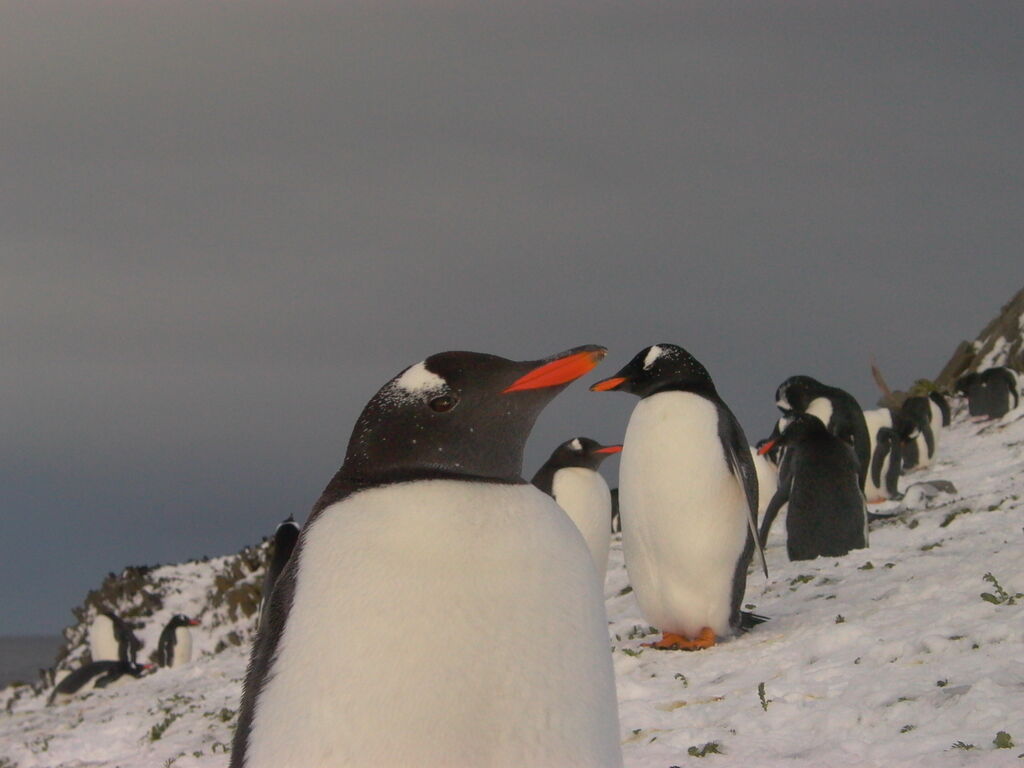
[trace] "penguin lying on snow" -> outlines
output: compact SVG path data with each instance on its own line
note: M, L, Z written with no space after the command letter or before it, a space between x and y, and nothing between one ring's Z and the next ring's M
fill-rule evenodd
M539 411L565 386L594 367L606 352L599 346L576 348L543 361L515 362L490 355L456 351L434 355L393 377L366 405L354 428L343 465L314 506L299 541L277 583L252 652L230 762L231 768L311 768L315 766L622 766L616 696L601 584L582 536L555 501L521 478L524 445Z
M54 689L48 700L48 705L52 705L56 700L66 698L94 689L104 689L127 680L136 679L154 667L150 664L142 665L132 662L106 660L87 664L75 670L63 678Z
M142 648L142 643L135 635L131 626L111 611L102 611L94 619L89 630L90 654L93 661L119 661L133 663L137 660L137 652Z
M160 667L176 667L187 663L191 660L192 642L191 633L188 627L199 625L199 620L190 618L183 614L175 614L161 632L158 644L158 662Z
M611 494L607 484L598 471L601 464L607 457L621 451L622 445L604 445L585 437L577 437L560 444L531 480L532 484L555 499L581 532L589 548L599 575L603 579L606 572L611 536Z
M683 348L669 343L645 348L614 376L591 385L594 391L622 391L641 397L629 420L622 453L619 484L624 555L627 571L645 619L664 633L654 648L700 649L714 645L717 639L740 631L742 602L748 567L755 549L758 494L757 477L747 441L737 420L719 396L706 369Z
M766 511L760 533L762 545L766 542L770 528L781 506L788 503L787 524L787 549L790 560L807 560L822 556L843 556L851 550L868 547L867 512L863 495L858 487L857 462L851 446L828 431L818 418L807 414L798 414L793 417L779 439L785 444L785 454L780 470L778 491Z
M261 602L257 616L257 629L265 612L274 586L280 574L288 560L300 534L300 528L291 515L277 526L274 536L274 540L270 546L271 553L266 575L263 581Z
M776 404L783 413L808 413L818 417L831 433L853 445L858 465L858 477L861 489L864 490L870 463L870 438L861 407L855 398L844 390L824 384L809 376L799 375L786 379L776 390Z

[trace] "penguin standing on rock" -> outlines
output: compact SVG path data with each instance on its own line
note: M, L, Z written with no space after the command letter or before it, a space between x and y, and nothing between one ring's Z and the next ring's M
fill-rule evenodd
M279 576L288 560L300 534L300 527L290 515L289 517L277 526L271 548L271 555L262 589L261 603L258 613L257 628L262 619L275 584Z
M853 446L859 466L858 475L860 486L864 491L871 458L870 438L862 409L856 399L844 390L824 384L809 376L797 375L786 379L776 390L776 404L783 413L808 413L818 417L831 433L848 442Z
M780 471L778 491L764 514L760 535L762 544L766 542L770 528L780 508L787 503L787 549L790 560L807 560L822 556L843 556L851 550L868 546L867 513L863 495L858 485L857 461L850 446L846 442L832 434L817 417L806 414L793 415L779 439L786 446Z
M572 381L591 370L606 352L602 347L586 345L540 361L516 362L491 355L466 352L439 353L402 371L373 396L356 422L343 464L315 504L298 543L276 584L251 655L230 762L231 768L279 768L411 766L587 766L617 768L622 765L616 697L602 589L583 538L555 501L522 478L522 453L533 423L546 404Z
M756 546L758 491L757 477L747 440L737 420L719 396L707 370L683 348L672 344L659 344L644 349L617 373L591 386L591 390L628 392L641 398L630 418L623 445L619 484L624 556L629 578L645 619L664 633L653 648L694 650L713 646L719 637L733 635L741 629L741 607L749 564Z
M621 451L622 445L603 445L587 437L577 437L561 444L532 478L532 484L555 499L581 532L590 550L599 576L603 579L606 572L611 536L611 494L607 484L598 471L601 464L607 457Z
M200 625L199 620L190 618L183 614L175 614L161 632L158 644L158 661L160 667L178 667L191 661L192 643L191 633L188 627Z
M127 663L134 663L143 643L136 637L131 626L111 611L101 611L92 622L89 631L90 653L92 661L119 661Z
M139 678L146 672L152 669L154 665L141 665L131 662L105 660L89 663L75 670L63 678L52 691L47 703L51 705L60 700L95 689L105 689L117 683Z

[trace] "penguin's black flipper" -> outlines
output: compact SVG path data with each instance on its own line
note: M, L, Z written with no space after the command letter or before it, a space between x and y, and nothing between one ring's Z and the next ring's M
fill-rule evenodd
M770 621L770 618L747 611L740 611L740 632L748 632L756 626L765 622Z
M725 456L730 469L742 487L747 500L749 529L766 578L768 574L766 559L758 533L757 523L758 503L758 483L756 470L748 446L747 440L737 420L725 403L718 400L719 415L719 435Z

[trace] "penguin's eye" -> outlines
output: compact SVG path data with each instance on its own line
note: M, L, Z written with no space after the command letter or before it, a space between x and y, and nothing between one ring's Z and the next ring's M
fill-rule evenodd
M429 407L436 412L442 413L450 410L457 404L457 400L453 396L447 395L442 395L429 401Z

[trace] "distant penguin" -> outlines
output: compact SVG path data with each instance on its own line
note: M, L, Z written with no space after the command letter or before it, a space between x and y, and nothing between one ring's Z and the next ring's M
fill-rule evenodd
M758 512L759 516L763 514L777 489L778 477L778 467L767 454L762 455L758 452L761 445L750 447L751 456L756 472L758 487Z
M776 404L782 412L807 413L816 416L824 423L830 432L853 446L859 467L858 474L860 486L864 489L870 464L870 439L861 407L855 398L844 390L824 384L809 376L797 375L786 379L776 390Z
M261 605L258 612L257 627L261 621L267 607L274 585L288 560L297 541L300 533L300 525L295 522L293 517L289 516L286 520L282 521L276 528L273 541L270 547L270 558L262 587Z
M111 611L102 611L94 619L89 630L90 654L93 661L120 661L134 663L142 646L141 642L135 635L130 625Z
M913 443L905 453L904 469L908 470L925 467L929 465L934 457L937 446L937 433L933 428L932 421L931 400L923 396L915 396L905 399L899 412L914 426L915 430L913 435L903 440L906 447L912 439Z
M87 664L73 671L62 679L53 690L47 702L50 706L57 701L95 689L104 689L127 680L136 679L152 668L152 665L141 665L131 662L105 660Z
M587 345L541 361L516 362L490 355L465 352L438 353L396 375L370 400L355 425L342 466L314 506L297 545L275 587L250 660L230 762L231 768L342 766L589 766L615 768L622 766L616 696L602 588L583 538L554 500L521 478L523 449L535 419L550 399L603 358L605 349Z
M900 419L888 407L864 411L864 416L869 435L871 448L871 461L864 489L865 498L870 503L877 503L890 499L899 499L901 495L898 490L898 479L903 467L902 441L898 432L894 427L894 417L898 423Z
M969 414L976 419L999 419L1019 405L1019 388L1017 376L1013 371L1003 366L965 374L958 379L955 389L967 398Z
M158 644L158 662L160 667L176 667L186 664L191 660L192 646L192 639L189 627L201 624L197 619L192 619L183 614L175 614L161 632Z
M611 524L610 528L612 534L617 533L621 533L621 518L619 504L619 496L618 487L611 489L611 502L612 506L611 519Z
M629 578L645 619L663 632L662 639L651 646L661 649L700 649L739 631L748 566L755 550L758 495L757 475L743 430L717 392L708 371L684 349L671 343L646 347L615 375L591 386L594 391L621 391L641 397L629 420L620 465L620 497L624 556Z
M868 547L867 512L858 479L858 463L850 444L829 432L817 417L797 413L783 432L780 441L785 443L785 457L780 468L779 487L764 516L760 533L762 543L766 541L771 526L782 504L789 503L786 522L788 556L790 560L807 560L822 556L842 556L854 549Z
M933 390L929 394L930 406L932 415L931 420L933 430L937 430L939 426L944 427L950 425L951 413L948 401L942 393Z
M577 437L560 444L531 480L532 484L555 499L581 532L589 548L599 575L603 579L606 572L611 536L611 495L608 485L598 471L601 464L607 457L621 451L622 445L604 445L585 437Z

